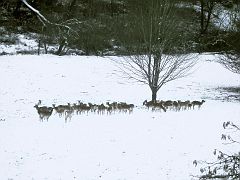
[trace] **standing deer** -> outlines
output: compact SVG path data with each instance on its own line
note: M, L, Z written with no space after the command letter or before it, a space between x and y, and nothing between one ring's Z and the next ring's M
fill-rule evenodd
M39 107L39 106L37 103L34 107L36 108L39 115L40 120L43 121L43 119L44 119L48 120L51 115L52 115L53 109L54 108L45 106Z
M195 101L191 102L193 108L193 110L195 106L198 106L199 110L200 108L205 101L206 100L201 100L203 101Z

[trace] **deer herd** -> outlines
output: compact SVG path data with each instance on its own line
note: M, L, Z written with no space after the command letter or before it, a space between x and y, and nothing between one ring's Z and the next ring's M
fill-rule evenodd
M192 102L188 100L186 101L180 101L182 100L174 101L169 100L165 101L161 100L162 101L149 101L145 100L142 104L149 108L151 107L153 111L159 109L164 111L165 113L168 110L172 110L176 111L185 110L195 109L196 105L197 106L199 110L200 108L205 101L204 100L200 101L192 101Z
M83 113L87 113L91 112L101 114L106 114L104 113L111 114L117 112L132 113L134 106L135 108L134 104L128 104L125 102L106 102L106 104L97 104L87 103L87 104L80 101L76 103L71 104L69 103L66 105L59 105L57 106L53 103L51 107L45 106L41 106L41 100L39 100L39 102L34 106L36 109L39 115L40 120L43 121L44 119L48 120L50 116L51 116L53 112L57 113L60 117L65 117L65 121L72 118L72 117L74 113L78 115ZM185 110L195 109L196 106L199 109L205 101L204 100L200 101L179 101L181 100L175 101L168 100L166 101L160 100L154 101L149 101L145 100L142 104L148 108L152 108L152 110L162 110L165 112L168 110L172 110L176 111Z
M131 113L133 111L134 105L132 104L128 104L124 102L115 102L111 103L107 102L106 104L97 104L87 103L87 104L80 101L77 103L72 104L72 106L69 102L67 105L61 105L55 106L57 105L53 104L52 107L44 106L40 106L41 104L41 100L39 100L39 101L34 107L36 108L39 115L40 120L44 119L48 120L52 114L54 110L59 116L60 117L64 116L65 117L65 121L67 121L67 119L71 119L73 114L75 113L78 115L84 113L95 112L93 113L103 114L108 113L106 114L111 114L117 111L126 113L127 112Z

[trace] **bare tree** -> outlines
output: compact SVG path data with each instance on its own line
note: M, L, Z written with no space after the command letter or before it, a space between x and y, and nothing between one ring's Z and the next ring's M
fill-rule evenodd
M228 46L224 52L222 52L222 56L219 56L219 62L224 65L227 69L235 73L236 73L240 74L240 2L236 3L232 10L231 17L230 15L231 24L231 28L230 28L225 41L227 45Z
M214 0L200 0L201 14L200 18L201 24L201 28L200 33L203 34L207 32L208 27L210 23L211 17L213 13L214 5L215 7L216 1Z
M174 5L173 1L161 0L144 0L135 7L137 12L134 12L135 15L133 19L131 29L133 33L135 44L132 45L133 49L129 50L131 55L119 62L121 68L128 77L148 85L150 87L152 94L152 101L156 101L158 90L164 85L169 82L185 76L189 73L190 68L196 63L192 60L192 56L181 54L175 46L181 44L181 35L176 33L177 26L177 22L174 16Z
M225 1L219 0L199 0L200 12L200 33L202 34L206 34L208 31L209 26L211 25L211 21L215 19L216 19L220 22L221 21L219 16L219 12L218 14L217 11L221 11L223 10L219 7L225 7L229 8L231 7L233 2L229 0L223 0ZM197 2L198 5L198 1L197 1L192 3L196 4L195 3ZM218 9L220 10L217 10Z

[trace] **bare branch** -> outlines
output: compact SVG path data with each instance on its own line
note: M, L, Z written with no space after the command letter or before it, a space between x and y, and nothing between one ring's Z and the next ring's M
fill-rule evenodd
M45 25L45 23L49 23L51 22L47 20L39 11L34 8L25 0L21 0L28 8L36 14L41 22Z
M220 63L226 68L231 71L235 73L240 74L240 56L239 54L231 53L225 53L224 55L219 57L219 63Z
M40 21L44 26L51 25L55 26L59 28L64 28L68 30L68 34L70 30L71 31L75 33L77 36L78 34L75 30L70 27L71 26L65 25L70 22L71 22L72 25L75 21L75 24L81 23L76 19L68 20L66 24L66 22L58 23L54 23L50 21L36 9L29 4L26 0L21 0L24 5L34 13L35 13Z

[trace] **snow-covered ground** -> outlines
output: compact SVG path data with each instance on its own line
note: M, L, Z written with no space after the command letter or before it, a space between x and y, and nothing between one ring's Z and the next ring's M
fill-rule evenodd
M42 56L0 56L0 63L0 145L0 179L27 180L69 180L74 179L95 180L99 179L110 180L186 180L194 179L191 175L199 175L199 167L193 167L193 160L211 160L215 158L212 153L215 148L231 152L239 150L239 145L226 146L221 143L221 135L224 131L221 124L225 121L231 121L239 123L240 111L239 102L219 100L224 94L217 92L216 87L240 86L240 76L228 71L218 64L212 61L215 57L211 55L201 55L194 72L191 76L171 83L161 89L158 95L159 99L168 100L199 100L204 99L206 102L200 110L153 112L143 107L142 102L146 99L150 99L151 94L148 87L122 78L119 73L111 58L74 56L66 56L62 57L46 55ZM78 100L85 102L100 103L108 101L125 101L136 105L132 114L117 113L110 115L102 115L91 113L87 114L75 115L67 123L57 115L52 115L48 121L40 122L37 112L33 107L40 98L44 105L74 103Z

